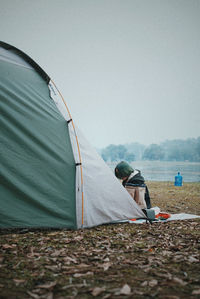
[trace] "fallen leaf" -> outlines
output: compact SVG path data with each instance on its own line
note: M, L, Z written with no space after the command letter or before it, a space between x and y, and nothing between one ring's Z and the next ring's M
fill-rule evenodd
M27 254L27 257L30 258L34 257L35 256L40 256L40 254L35 252L34 251L35 248L33 247L30 248L30 253Z
M89 271L85 273L76 273L73 275L76 279L77 278L84 276L93 275L94 273L90 271Z
M70 264L71 262L77 264L77 262L78 264L77 259L69 257L64 257L63 259L66 264Z
M104 270L105 271L106 271L110 268L111 264L112 263L108 262L103 264L102 265L102 266Z
M56 250L52 253L51 254L52 257L62 256L65 250L66 249L62 249L60 250Z
M25 282L27 280L14 279L13 280L15 283L17 287L18 285Z
M150 283L148 283L150 287L153 287L157 285L158 283L158 281L154 279L150 281L148 282Z
M168 273L162 273L156 272L155 275L162 278L167 278L165 279L171 280L172 278L172 274L167 272Z
M195 289L197 290L193 290L192 295L200 295L200 289Z
M81 288L87 286L87 284L83 283L81 284L73 284L67 285L61 288L64 290L71 288L76 288L74 287Z
M175 277L172 279L175 283L181 284L180 285L184 286L188 283L186 281L185 283L182 279Z
M97 287L95 287L92 291L92 296L94 296L94 297L99 295L100 294L105 291L105 288Z
M169 256L173 253L172 252L165 250L164 250L160 253L164 256Z
M47 283L48 284L39 285L38 288L42 288L47 289L53 288L57 283L56 280L55 282Z
M54 236L58 234L57 232L52 232L48 234L50 236Z
M188 259L188 261L191 263L195 263L200 261L196 258L192 256L191 255Z
M141 283L141 286L144 287L148 285L148 283L149 282L145 281Z
M63 238L62 241L64 241L66 243L70 243L71 241L71 239L65 238Z
M91 266L83 263L76 265L77 268L86 268Z
M83 240L83 237L81 236L77 236L73 239L76 241L79 241Z
M120 290L120 294L123 295L130 295L131 293L131 289L129 285L127 284L125 284Z
M16 244L8 245L10 244L5 244L1 246L5 249L10 249L16 247Z
M84 274L82 273L76 273L73 275L76 279L77 278L84 276Z
M31 297L35 299L39 299L40 297L40 296L29 291L26 292L31 296Z
M45 298L46 299L53 299L53 293L51 292L50 294L49 292Z
M107 290L112 293L114 293L114 295L119 296L120 294L120 290L122 289L118 288L114 288Z

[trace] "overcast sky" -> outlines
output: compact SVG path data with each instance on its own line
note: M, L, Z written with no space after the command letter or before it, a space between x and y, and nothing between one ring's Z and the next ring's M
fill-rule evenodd
M200 0L33 0L0 0L0 39L19 48L34 59L52 78L63 95L68 105L75 122L82 130L88 140L96 147L101 148L111 144L120 144L138 142L145 144L158 143L168 139L196 137L200 136Z

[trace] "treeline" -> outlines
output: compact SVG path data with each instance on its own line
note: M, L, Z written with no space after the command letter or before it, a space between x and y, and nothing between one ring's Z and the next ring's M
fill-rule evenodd
M168 140L160 144L152 144L148 146L143 145L138 143L133 143L121 145L114 145L112 144L106 147L101 150L101 155L103 159L107 162L111 162L123 160L130 162L137 160L149 160L172 161L181 161L200 162L200 137L196 138L191 138L184 140L179 139L173 140Z

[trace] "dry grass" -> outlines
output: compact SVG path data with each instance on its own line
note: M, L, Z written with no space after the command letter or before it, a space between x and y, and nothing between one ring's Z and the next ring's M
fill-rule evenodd
M186 213L192 213L200 216L200 183L184 183L182 187L175 187L172 182L147 182L150 192L153 206L159 206L162 210L167 211L173 213L185 212Z

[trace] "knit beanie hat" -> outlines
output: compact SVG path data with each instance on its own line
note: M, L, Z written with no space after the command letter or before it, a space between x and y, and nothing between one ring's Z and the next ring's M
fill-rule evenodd
M130 175L134 170L127 162L123 161L120 162L120 164L119 162L115 168L115 175L118 179L122 179L122 178L130 176Z

